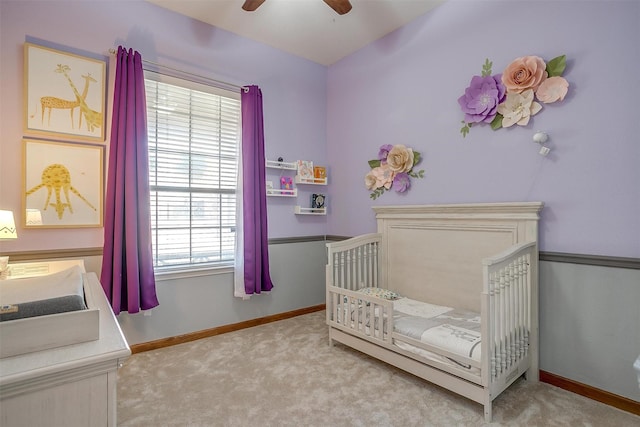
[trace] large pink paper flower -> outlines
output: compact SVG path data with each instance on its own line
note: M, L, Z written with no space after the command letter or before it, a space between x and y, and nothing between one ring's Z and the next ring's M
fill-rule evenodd
M555 76L546 79L538 88L536 92L536 98L543 103L552 103L559 100L562 101L568 92L569 83L563 77Z
M376 189L377 181L376 177L371 171L366 174L365 179L365 185L368 190L372 190Z
M509 127L515 124L522 126L526 126L528 124L530 117L536 114L542 109L541 105L534 101L534 94L532 89L529 89L521 93L507 93L506 100L498 106L498 112L503 115L502 127Z
M507 89L507 92L512 92L521 93L528 89L536 90L541 83L547 78L546 66L545 62L542 58L535 56L525 56L516 59L506 68L502 75L502 82Z
M388 164L381 164L380 166L372 169L370 173L375 179L375 184L374 188L385 187L383 188L390 189L391 187L396 173L390 168ZM366 182L368 185L368 181L366 178Z

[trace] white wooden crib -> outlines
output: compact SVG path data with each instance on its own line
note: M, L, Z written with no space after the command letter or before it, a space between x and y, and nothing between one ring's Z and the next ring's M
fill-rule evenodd
M326 269L326 320L329 327L330 343L340 342L484 405L485 421L492 420L492 401L523 373L529 381L538 381L538 223L542 202L506 203L374 207L377 219L378 232L328 244L328 263ZM460 354L440 344L425 342L398 332L394 326L394 305L398 308L398 302L362 293L363 288L370 287L385 289L415 301L478 313L478 355L474 357Z

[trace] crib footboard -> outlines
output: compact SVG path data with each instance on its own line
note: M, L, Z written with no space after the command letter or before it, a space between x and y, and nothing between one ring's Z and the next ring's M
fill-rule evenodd
M392 314L393 306L391 301L356 292L360 289L367 287L380 287L379 247L381 240L381 234L371 233L342 241L327 244L328 254L328 261L326 269L327 292L326 299L326 320L330 328L337 328L364 339L382 344L390 345L393 318Z
M537 379L537 331L538 327L537 308L537 248L536 241L517 245L494 257L484 260L484 285L482 299L483 366L482 371L483 384L491 390L490 395L495 397L525 371L530 370L533 380Z
M330 328L330 341L332 341L331 328L336 328L362 339L387 347L391 345L393 326L393 302L346 289L330 286L327 290L327 323Z

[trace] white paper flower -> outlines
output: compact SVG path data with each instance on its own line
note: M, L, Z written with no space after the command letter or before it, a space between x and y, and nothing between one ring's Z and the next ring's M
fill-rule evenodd
M522 126L526 126L528 124L530 117L538 113L543 108L540 104L534 101L534 93L531 88L520 93L510 92L503 103L498 106L498 113L503 114L502 127L509 127L515 124Z

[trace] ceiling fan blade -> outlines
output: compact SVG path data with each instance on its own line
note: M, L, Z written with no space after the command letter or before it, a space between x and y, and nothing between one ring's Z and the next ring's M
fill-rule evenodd
M266 0L246 0L241 8L246 11L254 11Z
M349 0L324 0L325 3L331 7L334 11L340 15L343 15L347 13L352 9L352 5L350 4Z

